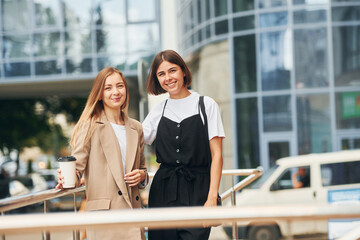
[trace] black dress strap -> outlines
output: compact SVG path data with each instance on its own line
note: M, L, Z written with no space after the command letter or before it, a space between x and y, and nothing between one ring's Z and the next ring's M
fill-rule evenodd
M168 100L168 98L165 102L162 113L162 117L164 115L164 111Z

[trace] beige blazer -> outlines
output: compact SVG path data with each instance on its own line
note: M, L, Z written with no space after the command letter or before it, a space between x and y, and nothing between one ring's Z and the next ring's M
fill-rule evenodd
M72 154L76 159L76 169L80 172L80 176L84 173L86 189L86 211L101 210L141 208L141 201L139 191L140 186L132 187L127 186L124 180L123 162L121 156L120 146L110 123L103 112L100 119L96 123L95 129L91 138L87 143L82 144L86 133L87 127L80 131L78 137L78 143ZM141 123L131 118L125 118L126 136L126 157L125 172L127 173L135 169L141 169L146 170L146 166L144 154L144 137ZM120 229L107 229L103 231L99 231L87 230L87 236L89 240L98 239L124 239L128 240L133 239L145 239L143 230L139 228L132 228ZM77 186L81 180L78 178Z

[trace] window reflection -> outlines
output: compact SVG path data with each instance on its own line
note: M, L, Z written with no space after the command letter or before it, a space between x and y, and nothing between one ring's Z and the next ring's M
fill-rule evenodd
M15 0L11 1L5 0L1 0L2 6L2 16L3 30L6 31L13 31L11 30L20 31L27 31L30 29L31 23L29 20L30 18L30 14L31 10L30 3L32 2L25 0Z
M291 106L291 98L289 94L285 96L277 96L263 97L263 123L264 131L267 132L284 131L288 131L292 130Z
M302 29L294 31L295 72L296 82L296 88L306 88L323 87L328 86L328 74L327 51L327 43L326 28L321 28L319 29Z
M233 12L239 12L243 11L252 10L254 9L254 1L252 0L232 0L233 8Z
M3 58L12 58L29 57L31 54L31 47L30 36L28 35L8 35L3 37Z
M260 18L260 27L267 27L282 26L286 25L288 22L288 13L286 12L278 12L274 13L269 13L261 14L259 18Z
M336 96L336 118L337 128L340 129L356 129L360 128L360 93L359 91L357 92L345 92L337 93Z
M128 25L127 32L128 39L129 45L128 50L129 52L152 51L157 48L158 42L159 42L158 35L159 37L158 28L156 24L149 24L147 23L145 24Z
M35 13L35 22L36 26L60 26L61 24L61 15L60 11L61 7L59 2L58 0L44 1L40 0L36 0L34 1Z
M35 74L38 75L46 75L55 74L59 74L61 73L62 63L58 60L52 60L50 61L39 61L35 63Z
M258 0L258 4L259 8L266 8L275 7L286 6L287 4L287 0Z
M256 60L255 39L255 35L248 35L234 38L234 58L235 80L235 89L237 93L242 92L252 92L257 90L256 77Z
M332 8L332 20L335 21L359 21L360 19L360 7L352 6L350 7L336 7Z
M294 23L297 24L310 23L325 22L326 20L326 10L324 9L321 9L317 10L304 10L294 11Z
M222 16L222 15L226 15L227 13L227 1L219 0L214 0L215 17Z
M28 62L19 62L17 63L6 63L2 66L4 66L4 73L5 77L13 77L26 76L30 75L30 63Z
M260 161L259 156L259 152L258 123L258 115L257 98L250 98L246 99L237 99L236 102L237 124L237 129L238 167L246 169L247 168L253 168L259 166Z
M72 57L74 58L68 59L66 61L66 72L69 73L85 73L92 72L92 59L90 58Z
M68 55L80 55L90 53L92 52L92 41L91 34L90 30L86 29L82 30L81 30L69 32L65 32L65 54Z
M126 47L125 31L125 27L106 27L108 28L104 28L97 30L96 29L96 34L97 52L100 53L106 53L110 54L125 53Z
M66 0L62 0L63 1L64 19L64 25L67 27L73 28L80 27L89 27L91 23L91 1L82 1Z
M97 64L98 70L100 70L108 66L112 66L122 71L126 70L125 69L125 57L123 56L109 56L107 57L98 58L97 60Z
M224 20L222 21L216 22L215 25L215 33L216 35L220 35L223 34L228 33L228 20Z
M292 67L291 35L290 30L286 31L276 32L262 33L260 36L260 44L261 66L262 90L269 90L290 89L290 71Z
M297 97L297 116L298 138L298 152L301 156L301 154L315 153L327 152L332 151L331 134L330 118L329 97L327 94L318 94L316 95L301 95Z
M325 4L330 0L293 0L293 4L295 5L302 4Z
M333 42L334 68L335 86L360 86L360 44L359 46L360 38L360 26L349 26L345 27L333 27Z
M127 0L128 12L128 21L131 22L146 21L150 21L155 19L155 5L154 0Z
M233 19L233 27L234 31L240 31L244 30L253 29L255 28L255 19L254 15L250 15L252 16L248 16L236 18Z
M62 54L60 40L60 35L59 31L54 33L50 33L36 34L34 36L34 47L33 52L34 50L34 56L56 56Z
M123 25L126 23L125 4L125 0L109 0L105 1L101 0L96 0L94 10L93 9L94 14L94 18L93 20L95 25Z

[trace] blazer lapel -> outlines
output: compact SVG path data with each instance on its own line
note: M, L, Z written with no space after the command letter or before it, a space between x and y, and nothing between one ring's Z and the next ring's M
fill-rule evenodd
M131 172L134 165L136 154L138 142L138 134L136 128L133 127L129 121L127 117L125 117L126 137L126 143L127 147L126 152L126 160L125 169L126 173L127 173Z
M107 120L105 116L105 120L102 118L104 124L100 130L100 140L103 151L109 166L109 168L116 183L118 187L121 191L126 201L128 202L129 206L132 206L129 196L128 188L124 180L124 174L120 148L115 134L111 125Z

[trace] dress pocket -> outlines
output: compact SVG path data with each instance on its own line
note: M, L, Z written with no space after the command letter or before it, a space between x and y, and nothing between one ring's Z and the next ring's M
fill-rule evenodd
M109 210L110 208L110 199L98 199L96 200L91 200L86 202L86 209L87 211L102 210Z

